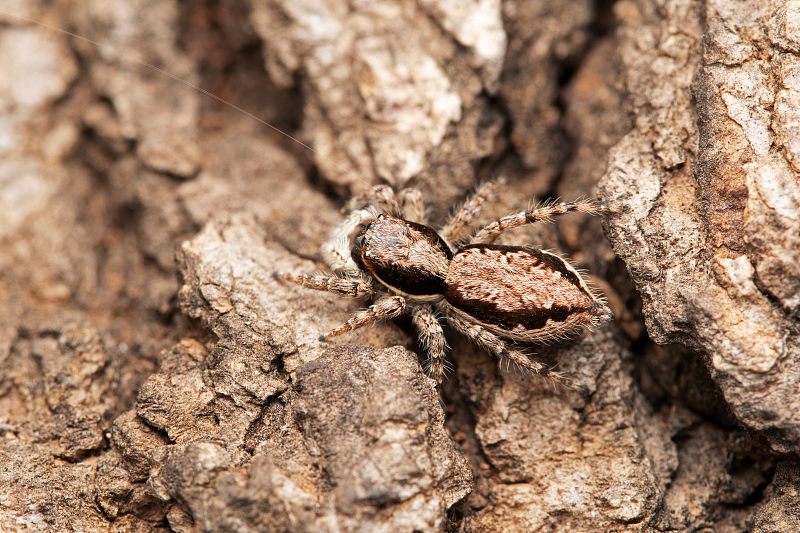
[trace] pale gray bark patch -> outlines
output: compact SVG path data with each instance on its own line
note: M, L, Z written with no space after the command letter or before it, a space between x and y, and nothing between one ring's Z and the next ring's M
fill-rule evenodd
M609 222L610 236L616 251L625 262L642 297L648 330L656 342L683 342L706 355L711 373L737 418L749 428L762 432L776 452L796 452L800 443L800 400L795 392L800 386L800 338L797 333L797 269L800 210L797 170L791 167L784 126L786 114L774 113L774 104L795 86L785 78L792 61L767 21L782 20L784 30L796 16L792 10L763 4L741 11L722 1L705 3L679 2L663 12L653 4L625 2L616 7L622 16L623 75L636 119L635 128L610 150L609 169L601 181L601 193L631 206L628 213Z

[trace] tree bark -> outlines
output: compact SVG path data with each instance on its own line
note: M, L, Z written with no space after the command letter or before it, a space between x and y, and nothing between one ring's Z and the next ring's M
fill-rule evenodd
M267 0L203 1L16 0L0 7L0 426L0 530L159 531L797 531L800 527L800 17L800 2L709 0L656 1L393 0L385 2ZM343 322L361 303L282 284L273 272L319 270L319 247L348 207L375 184L420 188L436 225L481 181L501 176L507 184L483 215L487 221L527 206L532 198L599 196L616 210L603 221L577 216L504 234L502 243L557 249L585 268L607 296L616 320L573 340L530 350L589 391L556 390L538 378L509 371L454 332L447 332L452 371L439 393L423 369L424 355L409 321L401 319L320 343L318 336ZM53 30L61 27L97 43Z

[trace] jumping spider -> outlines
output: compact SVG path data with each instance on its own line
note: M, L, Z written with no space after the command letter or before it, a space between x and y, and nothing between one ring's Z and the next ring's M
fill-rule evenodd
M335 275L276 273L279 278L313 289L354 297L377 296L375 304L356 313L345 323L319 338L324 339L409 312L429 357L429 373L438 385L442 380L445 367L445 339L438 315L444 316L452 327L498 357L559 383L570 385L564 377L512 347L508 343L540 343L568 336L588 327L595 326L612 316L601 295L592 290L577 270L558 255L531 247L508 246L492 244L505 230L542 221L574 211L596 215L610 211L602 202L590 199L564 203L549 203L500 218L473 233L472 225L482 206L495 192L497 182L487 182L458 210L438 232L426 225L425 208L420 191L408 188L396 194L389 186L376 186L367 196L369 207L355 210L333 231L330 241L322 246L323 257Z

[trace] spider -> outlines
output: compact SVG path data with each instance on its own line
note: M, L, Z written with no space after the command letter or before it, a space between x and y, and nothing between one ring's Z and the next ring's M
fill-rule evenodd
M498 181L484 182L438 232L426 225L425 207L420 190L411 188L395 193L389 186L376 186L366 196L367 207L354 209L333 232L321 252L333 274L275 273L278 278L309 288L352 297L374 297L374 303L319 339L323 340L375 323L409 313L429 358L429 376L440 386L446 368L445 355L446 343L439 316L445 317L450 326L499 358L564 385L572 386L568 379L511 346L515 343L541 343L566 337L610 319L612 315L601 294L594 292L576 269L557 254L535 248L492 244L505 230L543 221L571 212L581 212L595 215L610 211L602 201L592 199L546 204L500 218L474 231L474 222L486 201L495 194Z

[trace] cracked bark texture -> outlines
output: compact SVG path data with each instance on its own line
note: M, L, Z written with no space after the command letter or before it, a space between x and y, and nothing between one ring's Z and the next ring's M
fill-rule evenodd
M709 0L587 2L496 0L289 1L11 0L0 5L0 496L0 531L798 531L800 511L800 269L800 2ZM432 221L441 221L479 180L503 174L509 183L483 214L487 220L526 206L531 197L599 195L622 211L603 222L577 217L504 235L501 242L562 250L588 271L607 295L617 320L574 341L531 350L587 388L587 395L553 389L540 380L508 371L463 339L447 333L454 371L439 394L424 373L410 320L397 320L322 343L317 338L364 304L275 282L272 272L319 270L318 248L350 199L378 183L422 188ZM152 64L235 103L313 147L313 152L252 119L142 64ZM101 46L19 19L19 15L90 37Z

